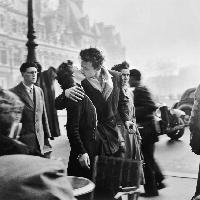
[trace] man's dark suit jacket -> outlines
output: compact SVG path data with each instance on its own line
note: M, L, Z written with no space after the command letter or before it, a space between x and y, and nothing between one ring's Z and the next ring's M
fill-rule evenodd
M117 116L119 113L123 122L128 121L129 121L129 116L128 99L125 95L125 94L121 92L121 77L119 73L114 71L110 71L108 72L112 75L113 87L112 93L110 95L107 100L104 99L102 93L91 85L87 79L84 79L81 83L86 93L92 101L95 107L96 107L98 123L97 129L98 129L102 142L103 147L102 145L101 151L102 154L111 155L115 153L119 150L119 146L120 144L118 134L119 136L119 130L117 126Z
M44 153L44 143L48 144L48 138L52 136L51 135L49 128L45 105L44 100L43 92L41 88L34 86L34 101L31 99L22 82L15 87L10 90L20 97L21 101L25 104L23 112L21 121L22 123L22 128L19 140L26 144L27 145L31 148L39 150L43 155Z
M151 94L147 88L148 87L146 87L142 85L138 85L140 86L136 87L134 91L133 90L134 96L135 114L137 123L141 125L144 128L140 130L141 136L142 136L143 144L149 143L153 143L158 141L158 137L156 133L154 121L154 111L156 110L156 106L151 96Z

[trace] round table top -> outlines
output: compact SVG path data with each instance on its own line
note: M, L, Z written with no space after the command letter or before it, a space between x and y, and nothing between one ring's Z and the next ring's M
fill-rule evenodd
M71 176L67 176L67 179L68 177L70 183L71 183L73 190L73 192L74 196L78 196L83 195L89 193L93 191L95 187L95 184L93 182L86 178L80 177Z

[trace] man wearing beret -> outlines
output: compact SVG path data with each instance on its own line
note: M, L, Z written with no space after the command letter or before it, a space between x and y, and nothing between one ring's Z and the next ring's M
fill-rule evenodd
M26 62L21 65L20 69L23 79L17 86L10 90L19 96L21 100L24 104L24 108L21 121L22 123L22 128L19 140L27 145L32 149L38 150L41 154L48 153L51 149L48 139L51 135L49 128L48 122L45 105L43 92L41 88L34 85L37 80L37 72L38 74L37 64L33 63Z

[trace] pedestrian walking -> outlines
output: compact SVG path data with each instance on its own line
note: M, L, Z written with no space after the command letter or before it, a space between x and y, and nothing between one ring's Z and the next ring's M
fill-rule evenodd
M21 122L22 124L22 128L19 140L27 145L32 149L34 149L38 151L42 154L51 152L51 146L48 140L51 136L49 128L44 99L44 95L42 89L35 85L37 78L37 65L34 63L27 63L22 64L20 68L21 76L22 74L23 80L18 85L10 90L15 93L25 105L23 110Z
M155 144L158 140L158 138L155 127L154 122L154 111L156 110L156 106L147 87L141 84L141 75L140 71L136 69L132 69L130 72L130 86L135 88L133 91L134 95L135 115L137 124L141 127L140 132L142 139L142 143L141 147L142 153L144 157L144 171L145 183L144 185L145 193L140 195L146 197L159 196L158 190L164 188L165 186L163 182L164 177L159 166L154 157Z
M200 86L199 84L197 88L195 91L194 99L194 103L192 109L189 123L190 135L190 143L191 149L195 154L200 155ZM192 200L196 200L200 199L200 167L199 165L198 177L196 186L196 190L194 195L192 198Z

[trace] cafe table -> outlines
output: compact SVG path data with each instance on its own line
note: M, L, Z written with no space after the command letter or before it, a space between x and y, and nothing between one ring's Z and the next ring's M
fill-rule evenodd
M70 183L71 183L73 189L73 193L75 197L79 200L89 200L91 197L93 191L95 187L95 184L91 181L89 179L82 177L70 176L66 177L68 178Z

